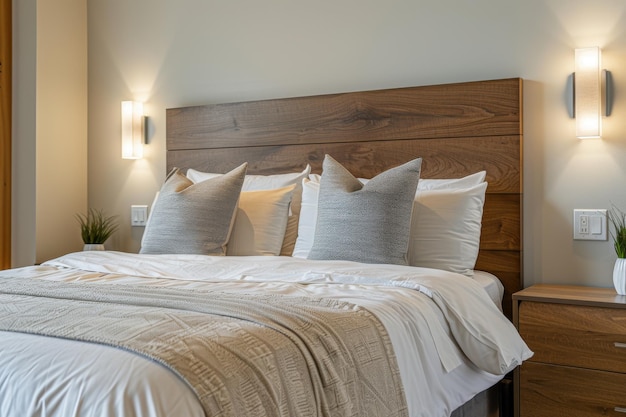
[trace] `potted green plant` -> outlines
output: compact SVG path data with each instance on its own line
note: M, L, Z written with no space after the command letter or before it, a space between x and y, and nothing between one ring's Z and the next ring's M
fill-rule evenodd
M109 216L105 215L104 210L92 209L88 210L87 214L77 214L76 217L81 229L81 235L84 245L84 250L104 250L104 242L118 229L117 216Z
M626 295L626 212L613 205L607 212L607 216L611 225L611 236L613 240L614 248L617 255L617 259L614 267L613 276L613 280L616 291L621 295Z

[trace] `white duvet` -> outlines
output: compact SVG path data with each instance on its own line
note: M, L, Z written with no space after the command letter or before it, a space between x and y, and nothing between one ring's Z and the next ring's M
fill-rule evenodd
M142 255L113 252L81 252L64 256L39 266L3 271L0 275L52 280L93 282L96 289L99 282L167 286L183 288L210 288L220 291L249 293L262 291L343 299L366 307L380 319L390 336L399 366L410 416L444 417L479 392L491 386L532 354L509 321L505 318L480 284L463 275L432 269L392 265L375 265L341 261L314 261L285 257L211 257L196 255ZM37 416L46 417L91 416L112 417L203 416L203 412L191 389L169 370L145 358L123 350L94 344L16 333L0 332L0 416Z

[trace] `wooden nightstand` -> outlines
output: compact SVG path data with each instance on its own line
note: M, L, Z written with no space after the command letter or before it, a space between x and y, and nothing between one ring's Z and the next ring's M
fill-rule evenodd
M513 320L524 340L535 354L516 371L515 378L516 395L515 400L516 416L524 417L561 416L575 417L612 416L626 416L626 296L618 296L614 290L588 287L548 285L536 285L513 294Z

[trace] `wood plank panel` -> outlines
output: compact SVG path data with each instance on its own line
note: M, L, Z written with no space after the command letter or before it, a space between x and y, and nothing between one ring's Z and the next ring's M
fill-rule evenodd
M521 135L521 78L372 91L200 106L167 110L167 125L168 149L203 149L207 147L238 147L369 141L429 138L447 138L473 136Z
M481 233L481 241L480 248L487 250L522 250L521 233L521 194L497 194L489 193L488 187L483 212L483 219Z
M0 26L1 30L0 37L0 156L0 269L5 269L11 267L11 150L12 130L11 126L12 86L12 0L0 0Z
M241 163L250 161L249 172L259 174L282 172L294 172L303 169L307 162L312 164L314 172L321 172L321 161L325 152L316 148L309 153L305 151L297 152L291 147L256 147L241 149L217 149L194 151L172 151L168 153L169 169L176 167L192 168L208 172L225 172ZM481 250L521 250L520 218L521 214L521 194L498 194L498 184L490 183L486 199L483 218L483 228L481 236ZM373 164L368 165L363 161L372 161L374 158L353 158L347 161L342 158L338 158L361 177L371 177L382 170ZM460 169L452 167L450 174L443 170L438 170L439 177L445 176L452 177L463 175ZM386 147L380 160L388 162L393 159ZM332 152L333 145L327 145L331 148L329 153L336 155L343 154L343 152ZM300 162L295 163L294 152L301 156ZM393 153L402 156L407 158L406 152ZM406 161L398 159L398 164ZM429 178L437 177L424 174ZM302 145L299 149L308 148Z
M626 375L617 373L548 365L531 362L526 362L521 366L520 375L521 384L520 399L520 417L553 417L557 416L578 417L623 416L626 409Z
M442 140L433 139L423 140L404 140L380 142L310 144L291 146L259 146L244 148L230 148L187 150L169 150L167 157L168 172L172 167L191 168L208 172L226 172L245 161L249 163L248 172L258 174L301 171L307 163L311 165L314 172L320 173L324 155L329 154L342 163L356 176L370 178L390 167L399 165L411 159L419 157L423 157L422 178L455 178L486 169L490 193L521 193L521 154L520 138L513 136L485 137Z

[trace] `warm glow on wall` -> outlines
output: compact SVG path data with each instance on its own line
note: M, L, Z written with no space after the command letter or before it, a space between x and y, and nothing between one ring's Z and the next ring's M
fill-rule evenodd
M144 122L143 103L130 101L122 101L121 105L122 147L122 158L127 159L139 159L143 157L143 148L145 127Z

